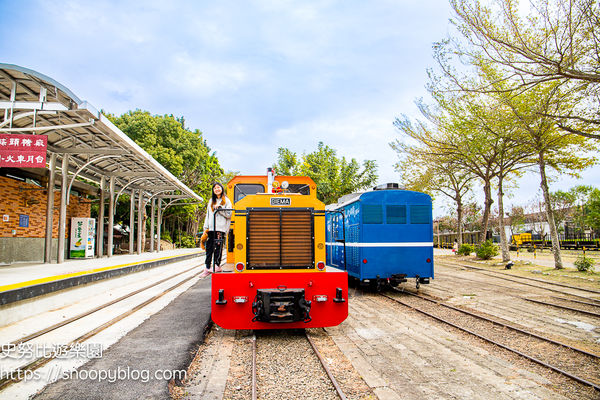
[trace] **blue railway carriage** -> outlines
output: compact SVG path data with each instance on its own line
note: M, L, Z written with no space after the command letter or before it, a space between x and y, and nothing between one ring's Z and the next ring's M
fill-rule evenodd
M433 250L432 203L430 196L423 193L405 190L398 190L397 184L388 184L367 192L348 195L339 199L337 204L327 206L326 231L326 258L328 264L348 272L349 277L379 290L386 285L396 286L410 278L415 278L417 288L434 278Z

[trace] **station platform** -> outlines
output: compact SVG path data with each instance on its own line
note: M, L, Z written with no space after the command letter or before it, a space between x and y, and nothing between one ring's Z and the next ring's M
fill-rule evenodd
M0 306L53 292L88 283L150 268L199 256L205 253L198 248L193 249L187 248L186 249L166 250L159 253L155 252L149 253L120 255L109 257L86 259L68 260L61 264L15 264L0 267Z
M196 282L192 287L181 294L163 309L149 318L105 351L100 358L92 359L78 369L88 371L105 371L113 376L117 376L117 371L134 371L147 373L148 380L120 377L115 380L107 379L103 380L83 379L81 373L66 379L59 380L44 388L33 400L70 399L103 400L141 399L172 399L169 390L170 380L163 375L157 376L156 372L175 371L186 371L211 324L211 280L210 276Z

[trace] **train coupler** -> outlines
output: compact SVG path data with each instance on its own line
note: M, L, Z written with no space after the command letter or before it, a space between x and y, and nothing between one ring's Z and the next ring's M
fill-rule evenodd
M305 299L305 293L304 289L258 289L252 307L252 311L254 315L252 321L256 321L274 323L285 323L302 321L306 323L311 321L310 312L312 302Z

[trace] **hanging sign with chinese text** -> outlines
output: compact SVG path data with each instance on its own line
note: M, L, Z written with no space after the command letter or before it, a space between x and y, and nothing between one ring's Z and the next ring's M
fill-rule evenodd
M46 164L47 136L43 135L11 134L0 134L0 167L9 167L18 168L22 167L35 168L45 168Z

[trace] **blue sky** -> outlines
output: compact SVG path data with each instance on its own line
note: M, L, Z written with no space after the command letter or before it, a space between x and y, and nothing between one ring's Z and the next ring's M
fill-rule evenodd
M0 0L0 61L33 69L53 78L96 107L117 114L138 108L157 114L172 114L185 117L188 127L201 130L210 147L215 150L224 168L248 174L261 174L275 161L277 147L287 147L298 153L313 151L321 140L348 158L377 160L380 183L399 181L393 167L397 157L387 144L399 136L392 124L395 117L403 114L418 117L414 99L425 96L426 68L433 66L431 45L448 34L450 10L446 0L294 1L276 0L254 1L14 1ZM524 183L517 193L519 198L533 198L537 184ZM588 172L586 176L598 185L600 178ZM559 181L569 187L571 181ZM442 213L439 203L436 214Z

